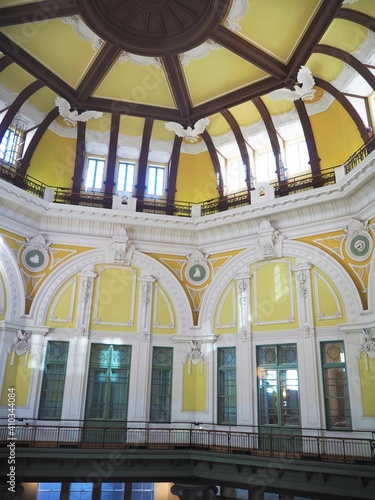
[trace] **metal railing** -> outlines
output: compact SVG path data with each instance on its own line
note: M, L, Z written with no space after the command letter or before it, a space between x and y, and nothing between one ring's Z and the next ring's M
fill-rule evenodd
M112 427L87 423L86 425L42 425L38 424L16 425L13 431L12 439L18 447L43 448L102 448L167 450L178 449L212 451L222 453L237 453L267 457L281 457L285 459L326 461L338 463L357 463L375 465L375 438L356 438L337 436L305 435L238 431L238 430L221 430L185 428L162 428L118 427L118 423ZM3 424L0 428L0 443L3 447L9 444L8 427Z
M54 189L54 202L58 203L112 209L113 195L107 195L101 192L74 191L68 188L49 186L26 174L19 173L16 168L0 161L0 178L38 197L43 199L46 188ZM335 180L335 167L322 171L318 174L297 176L278 183L272 183L276 198L334 184ZM137 201L137 212L140 212L188 217L192 217L192 203L176 200L172 203L162 199L144 198ZM222 197L204 201L200 203L202 216L220 212L251 204L251 189ZM369 141L356 151L344 164L346 175L362 162L375 148L375 135Z

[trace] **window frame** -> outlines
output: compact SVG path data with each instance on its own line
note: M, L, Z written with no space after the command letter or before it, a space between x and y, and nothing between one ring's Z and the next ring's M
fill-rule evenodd
M105 179L107 166L107 161L108 161L106 157L102 156L87 155L85 161L85 165L84 188L85 192L102 192L104 188ZM87 184L89 173L89 166L90 161L95 161L96 163L103 162L103 169L100 188L95 186L96 182L96 168L93 178L93 186L88 187Z
M69 353L69 342L65 341L50 340L47 343L42 382L40 394L39 404L38 419L43 420L58 420L61 418L64 395L66 376L67 365ZM57 343L63 346L65 357L59 361L58 359L54 359L50 356L52 349L58 347ZM52 366L58 366L62 367L62 371L59 373L50 375L47 371ZM57 406L57 413L52 416L46 414L47 409L53 410L56 408L47 406L47 401ZM59 376L57 383L59 387L58 392L56 389L56 380L53 380L53 376ZM50 394L50 398L47 400L47 394Z
M173 347L163 347L153 346L152 363L151 379L150 400L150 422L159 423L167 423L171 421L172 397L173 371ZM157 364L157 353L168 352L169 364ZM167 384L164 383L163 377L161 377L161 373L168 376ZM161 383L157 385L156 376L158 373ZM164 410L159 410L152 408L156 406ZM161 393L159 389L167 389L166 391ZM166 417L162 419L162 413L165 413Z
M126 192L130 193L134 192L135 186L137 167L137 163L134 161L132 161L124 159L118 159L117 161L116 178L116 191L119 192ZM118 182L119 184L120 165L121 165L124 164L127 166L124 178L124 189L120 189ZM131 183L132 187L130 190L126 189L128 183L127 179L128 175L128 168L127 168L130 164L134 166L132 182Z
M265 182L271 184L277 181L277 177L276 168L277 170L276 160L272 148L263 149L255 150L255 159L254 174L256 183ZM267 171L269 175L272 167L272 176L267 175L267 178L263 179L259 179L260 175L259 170L261 167L259 162L259 158L264 155L267 155ZM269 160L272 159L272 162Z
M147 173L146 196L153 198L161 198L165 196L166 187L168 170L166 165L155 163L148 164ZM157 175L155 175L154 189L152 193L149 192L150 186L150 171L154 168L156 172L163 171L163 175L162 192L158 193L157 185L158 183L157 179Z
M10 166L14 167L22 156L23 148L25 143L26 133L22 128L17 128L17 124L12 123L5 132L0 145L0 162Z
M345 345L343 340L336 340L334 341L324 341L320 342L321 363L322 375L324 406L324 410L326 425L327 430L352 431L352 420L350 403L349 382L347 371L345 349ZM345 375L345 384L343 385L347 395L343 396L331 395L333 394L328 395L327 375L328 370L344 369L342 370ZM343 411L348 413L346 414L344 422L347 418L350 425L335 425L337 424L330 425L333 418L332 408L329 408L328 401L336 400L338 405L339 401L347 402ZM336 362L337 361L327 362L324 359L324 350L326 345L331 344L331 347L338 344L342 346L340 353L344 355L344 361ZM335 382L337 382L336 373L335 371ZM338 424L342 421L338 419ZM337 383L335 385L337 390ZM333 387L331 384L329 387Z
M291 178L310 173L311 171L311 167L308 162L309 162L309 154L306 141L304 137L300 137L289 141L286 141L285 146L285 150L286 176ZM298 153L299 167L298 171L291 171L292 161L290 152L291 148L297 145L299 146L302 144L304 144L306 148L306 160L307 158L306 168L304 169L301 168L302 164L301 159L300 148L298 148Z
M237 361L236 357L237 355L235 346L231 346L229 347L219 347L217 350L217 420L219 425L236 425L237 421ZM229 365L224 363L225 354L230 352L234 353L234 365ZM234 394L229 393L227 388L231 389L234 387ZM234 398L234 404L230 401ZM234 415L234 419L230 417Z

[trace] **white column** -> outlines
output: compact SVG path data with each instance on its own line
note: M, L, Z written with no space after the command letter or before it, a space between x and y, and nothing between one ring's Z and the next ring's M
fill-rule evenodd
M299 336L298 343L298 366L300 385L299 395L300 399L301 419L301 427L321 427L321 415L319 410L320 405L318 373L320 369L320 364L318 352L315 340L315 335L313 311L313 303L311 283L311 265L307 262L297 261L297 265L293 270L296 278L297 296L298 332Z
M80 285L78 299L77 316L76 327L83 335L88 335L89 331L90 318L91 312L93 289L94 279L96 276L96 274L90 271L84 271L79 273L80 281Z
M150 335L142 334L135 343L132 348L131 374L130 379L128 410L128 420L144 422L149 420L150 383L151 365L151 340Z

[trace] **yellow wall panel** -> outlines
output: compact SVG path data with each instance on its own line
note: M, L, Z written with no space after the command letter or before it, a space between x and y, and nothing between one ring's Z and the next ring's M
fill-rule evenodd
M55 296L47 315L46 325L53 327L61 327L63 322L64 328L73 328L75 323L77 304L77 282L78 278L77 276L62 286Z
M74 167L76 151L76 140L67 138L61 137L52 132L47 130L40 141L33 155L27 174L50 186L54 186L72 188L72 178L74 174Z
M206 152L195 155L181 153L179 162L176 186L177 191L175 196L176 200L183 201L190 201L194 203L199 203L208 199L217 198L218 195L216 177L209 153Z
M335 287L325 275L319 271L315 270L313 273L313 299L314 315L317 326L326 326L345 322L345 311L339 294Z
M226 289L223 293L218 303L217 309L215 315L215 323L214 330L215 334L237 333L237 295L234 281Z
M12 354L8 356L7 362L3 386L0 403L2 405L7 405L8 392L8 388L15 388L16 405L17 407L27 406L28 398L28 394L30 382L32 361L32 357L30 354L28 360L28 364L25 368L25 356L14 356L14 363L12 367L11 365Z
M163 289L158 284L154 291L153 307L152 316L151 329L151 333L163 333L172 334L177 333L177 327L175 318L176 316L174 310L172 301L170 299Z
M368 356L367 360L368 366L368 370L366 370L366 364L365 359L363 353L359 361L360 382L362 395L363 413L365 417L375 417L375 399L374 395L375 373L375 359Z
M203 365L203 373L201 373L201 364L195 365L191 363L191 373L189 373L189 366L187 362L183 368L183 399L182 410L184 411L203 412L207 410L207 374L206 365Z

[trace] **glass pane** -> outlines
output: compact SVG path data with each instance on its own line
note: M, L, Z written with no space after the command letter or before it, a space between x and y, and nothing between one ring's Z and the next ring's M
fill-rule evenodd
M299 399L298 378L298 374L297 370L288 369L290 370L280 370L279 374L280 386L280 394L282 417L282 425L287 426L300 424L299 413Z
M275 346L266 346L262 347L258 347L258 365L272 365L277 363L276 348Z
M156 194L156 169L153 167L149 167L148 181L147 192L149 194Z
M278 395L277 372L276 370L259 370L259 400L260 422L261 425L279 425L278 408Z
M279 346L278 360L278 364L280 365L287 364L296 364L297 362L297 348L295 344L291 345L283 345Z

